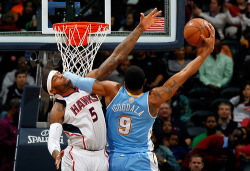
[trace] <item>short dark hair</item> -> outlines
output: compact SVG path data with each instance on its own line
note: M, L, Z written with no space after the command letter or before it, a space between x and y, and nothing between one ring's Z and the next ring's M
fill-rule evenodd
M43 90L48 93L47 84L47 82L48 76L51 70L49 69L45 69L44 71L43 69L43 73L42 86Z
M214 117L217 123L218 117L218 116L213 113L210 114L206 115L205 120L206 123L208 121L206 120L210 117Z
M126 69L124 80L126 87L127 88L131 90L137 90L142 88L144 84L145 78L145 74L141 68L137 66L133 65L129 67L128 67L127 71Z
M190 158L190 163L192 159L192 158L199 157L202 159L202 163L204 163L204 161L202 156L198 154L193 154L195 155L192 155L188 158Z
M25 70L19 69L15 72L15 78L20 74L25 74L27 77L27 72Z
M178 141L180 141L180 136L174 129L169 135L169 139L173 134L173 136L177 136L178 137Z
M230 110L233 111L233 107L231 102L226 100L225 101L221 101L218 105L218 110L220 106L221 105L225 105L230 106Z

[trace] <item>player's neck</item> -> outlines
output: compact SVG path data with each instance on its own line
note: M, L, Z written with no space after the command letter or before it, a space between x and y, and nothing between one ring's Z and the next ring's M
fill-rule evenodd
M75 91L75 88L70 87L70 88L65 89L59 94L61 95L64 96L62 95L66 95L70 94Z
M142 89L136 90L131 90L127 88L126 89L130 94L135 95L139 95L143 93Z

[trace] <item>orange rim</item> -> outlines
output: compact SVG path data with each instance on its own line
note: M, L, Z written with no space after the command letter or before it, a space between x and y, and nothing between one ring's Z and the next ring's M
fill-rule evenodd
M97 32L100 26L103 27L107 27L107 30L109 25L109 24L104 23L92 22L69 22L67 23L57 23L53 24L53 29L54 31L63 32L67 33L69 30L76 28L74 27L78 28L79 33L80 33L84 34L89 25L91 25L91 29L87 32L92 33L93 33ZM64 27L67 26L66 28Z

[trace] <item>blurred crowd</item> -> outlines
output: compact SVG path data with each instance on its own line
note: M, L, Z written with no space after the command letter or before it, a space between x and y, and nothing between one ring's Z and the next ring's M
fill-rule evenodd
M250 170L250 47L250 0L185 0L185 22L197 17L205 19L213 25L216 31L216 39L214 51L205 61L197 73L193 76L179 89L171 100L163 103L160 107L159 113L152 130L152 140L155 146L154 150L158 159L160 170L192 170L245 171ZM202 52L202 48L193 47L184 41L184 46L179 49L170 51L133 51L123 63L107 78L123 84L125 71L131 65L137 65L144 70L147 82L143 90L147 91L157 86L161 86L167 79L184 68L189 62ZM29 59L29 52L0 52L0 103L1 109L0 124L11 124L16 126L16 110L17 102L12 99L21 99L25 84L34 85L36 77L36 68L31 66ZM36 16L41 6L41 2L33 0L0 0L0 31L33 31L37 30ZM112 1L112 5L116 7L116 11L112 11L112 31L133 31L139 20L139 12L145 13L155 7L162 8L160 0L126 0ZM99 51L95 59L93 68L97 68L113 51ZM4 133L0 131L0 147L6 147ZM4 158L0 153L0 160Z
M1 0L0 3L0 31L36 31L37 29L37 13L38 13L41 6L41 2L40 1L32 0L8 0L10 1L5 0Z

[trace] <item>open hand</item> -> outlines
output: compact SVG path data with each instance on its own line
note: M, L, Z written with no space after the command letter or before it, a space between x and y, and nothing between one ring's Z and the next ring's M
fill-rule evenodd
M157 11L157 8L156 8L145 17L143 13L139 13L141 14L140 21L139 27L140 26L141 26L143 30L144 31L148 29L149 28L154 25L156 26L160 26L163 24L156 24L155 21L162 21L164 20L163 16L162 18L156 18L158 15L162 13L162 11L155 12Z
M64 150L63 150L57 155L55 164L58 171L60 164L61 160L64 155Z

